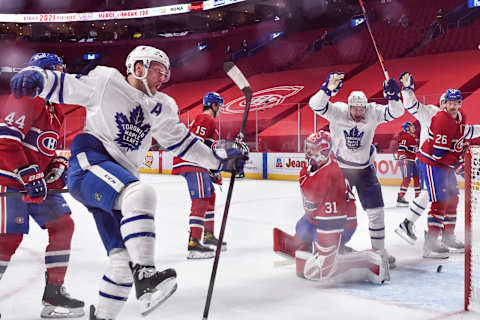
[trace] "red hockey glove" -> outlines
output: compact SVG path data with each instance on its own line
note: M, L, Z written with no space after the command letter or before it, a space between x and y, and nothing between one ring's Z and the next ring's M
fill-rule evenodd
M66 176L68 168L68 161L64 156L60 156L53 159L50 163L46 170L46 175L45 179L47 184L48 189L62 189L66 184Z

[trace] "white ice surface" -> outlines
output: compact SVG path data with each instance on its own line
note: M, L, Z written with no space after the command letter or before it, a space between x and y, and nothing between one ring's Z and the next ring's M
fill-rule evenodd
M445 261L426 260L421 257L426 216L417 221L418 244L409 245L392 232L403 219L406 208L393 208L398 187L383 187L386 210L387 249L397 258L398 268L392 271L390 283L380 286L367 283L343 285L327 289L319 287L317 283L297 278L293 265L278 266L275 262L284 260L272 252L272 229L276 226L292 234L296 222L302 214L302 205L297 182L280 181L236 180L225 236L229 251L222 252L208 319L246 320L251 319L350 319L359 320L389 319L480 319L480 313L463 312L463 255L456 255ZM185 181L180 176L143 175L142 179L154 185L158 191L160 202L156 219L157 231L156 263L159 268L173 267L177 270L179 289L165 304L146 317L140 316L133 292L118 319L202 319L213 260L189 261L185 259L188 234L188 217L190 202ZM2 319L15 320L39 319L44 283L43 251L47 244L47 234L31 221L31 230L12 259L8 269L0 283L0 311ZM65 283L68 291L74 297L84 300L87 306L97 302L98 284L106 265L106 255L90 213L67 194L66 198L72 209L76 227L72 245L70 265ZM370 249L366 214L358 208L358 228L349 245L357 249ZM217 187L216 223L217 235L220 226L229 180L225 179L222 193ZM460 199L457 235L463 239L463 191ZM435 272L438 264L444 265L441 273ZM407 198L413 197L410 189Z

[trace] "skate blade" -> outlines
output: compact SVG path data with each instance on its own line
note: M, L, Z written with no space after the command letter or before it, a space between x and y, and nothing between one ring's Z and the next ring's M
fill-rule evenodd
M193 251L189 251L187 255L187 259L209 259L214 257L215 255L215 251L207 252L201 252Z
M58 306L54 306L46 304L43 308L40 317L42 318L51 319L55 319L76 318L83 317L85 314L83 307L77 308L67 308Z
M397 207L408 207L409 205L409 203L398 203L398 202L394 205Z
M155 291L151 293L147 293L143 295L139 300L142 315L145 316L147 315L157 308L171 296L176 291L178 286L176 282L176 277L170 277L161 282L155 289Z
M216 250L217 247L214 245L204 244L204 246L209 247L211 249ZM226 245L222 245L221 247L221 251L223 252L227 250L227 246Z
M457 254L461 254L465 252L465 249L464 248L460 248L460 249L448 247L448 248L451 254L452 253Z
M425 254L425 252L422 256L423 258L430 259L448 259L449 257L449 253L429 253Z
M396 228L395 231L395 233L408 243L411 245L413 245L415 244L415 240L414 240L408 236L405 232L405 231L400 228Z

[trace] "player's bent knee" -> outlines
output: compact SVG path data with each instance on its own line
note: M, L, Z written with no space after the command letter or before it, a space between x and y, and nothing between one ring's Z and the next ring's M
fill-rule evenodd
M139 212L153 216L154 216L157 202L157 199L155 189L150 185L142 183L138 181L127 185L124 190L120 193L119 198L119 206L124 216L128 216L137 214Z

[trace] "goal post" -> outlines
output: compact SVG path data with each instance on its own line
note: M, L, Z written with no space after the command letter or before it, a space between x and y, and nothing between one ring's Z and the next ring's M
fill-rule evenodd
M480 311L480 146L470 146L465 155L465 299L464 310L471 310Z

